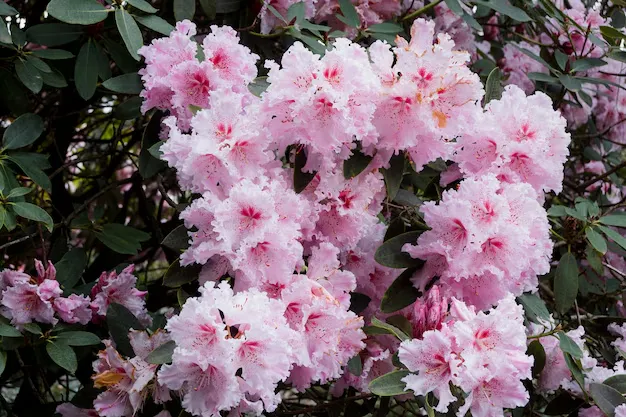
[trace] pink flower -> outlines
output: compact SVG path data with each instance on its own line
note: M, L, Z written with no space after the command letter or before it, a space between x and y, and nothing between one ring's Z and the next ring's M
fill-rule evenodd
M37 285L27 282L21 282L7 289L3 293L3 305L10 311L11 323L17 326L18 328L25 324L35 321L45 323L56 324L58 321L54 316L53 302L55 298L60 296L62 292L56 280L45 279L41 284Z
M119 275L114 271L109 273L103 272L96 283L91 292L92 301L91 306L95 317L105 317L109 304L116 303L124 306L132 313L145 325L151 323L151 319L145 307L144 297L148 293L144 291L139 291L136 287L137 278L132 274L134 270L134 265L130 265L123 270Z
M61 404L57 407L55 411L61 415L61 417L99 417L99 415L95 409L86 409L77 407L70 403L66 402Z
M60 297L55 299L53 307L56 312L61 319L62 320L67 323L74 323L87 324L92 319L92 311L90 307L90 299L85 296L75 294L71 294L68 298Z
M430 290L425 298L416 300L413 306L413 318L412 322L413 332L413 336L419 340L426 331L433 330L439 330L447 313L448 307L448 302L446 298L440 296L439 287L435 285Z

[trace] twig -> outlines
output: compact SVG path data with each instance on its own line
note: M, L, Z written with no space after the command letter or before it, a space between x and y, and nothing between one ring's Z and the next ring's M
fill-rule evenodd
M413 12L403 17L401 20L404 21L412 19L420 15L421 14L425 13L443 1L444 0L436 0Z
M626 161L624 161L603 174L589 180L578 186L578 190L582 191L586 190L589 186L605 178L606 178L616 172L622 168L626 167Z
M356 400L368 398L374 395L370 393L366 393L333 401L330 401L323 404L291 411L280 412L276 412L273 414L280 415L296 415L315 412L316 411L327 409L328 407L333 405Z
M0 250L4 249L13 245L18 244L25 241L37 236L39 232L34 232L34 233L9 242L2 245L0 245Z

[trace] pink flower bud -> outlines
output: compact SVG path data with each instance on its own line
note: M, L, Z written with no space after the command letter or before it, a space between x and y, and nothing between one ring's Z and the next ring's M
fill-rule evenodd
M438 286L434 285L430 290L426 297L415 302L412 322L414 337L421 338L424 332L431 330L436 330L440 329L448 309L448 302L446 298L441 296Z

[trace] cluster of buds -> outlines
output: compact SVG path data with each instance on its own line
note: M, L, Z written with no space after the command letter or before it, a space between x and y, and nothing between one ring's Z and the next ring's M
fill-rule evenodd
M426 331L433 330L440 330L445 317L447 313L449 304L447 298L441 296L438 286L434 285L429 291L427 296L416 300L414 305L412 325L414 338L421 339Z

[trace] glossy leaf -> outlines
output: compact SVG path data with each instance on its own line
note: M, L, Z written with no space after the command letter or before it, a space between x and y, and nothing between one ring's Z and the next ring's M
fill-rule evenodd
M27 113L14 120L6 129L4 133L2 142L5 149L15 149L27 146L31 144L43 133L44 127L44 123L40 116L32 113Z
M156 348L148 354L145 360L149 363L154 364L167 364L172 362L172 355L176 346L175 341L171 340L167 342Z
M51 0L46 9L50 15L63 22L72 24L89 25L103 21L108 15L108 10L96 0Z
M48 354L52 361L62 368L68 371L72 374L75 372L78 366L77 359L76 355L71 347L66 344L58 342L48 342L46 345L46 350Z
M573 305L578 293L578 267L576 259L572 253L568 252L560 260L555 273L554 282L555 303L558 311L564 313Z
M139 60L138 50L143 46L143 38L141 32L134 19L128 12L122 9L117 9L115 12L115 19L118 30L130 54L135 60Z
M46 211L39 207L33 204L25 202L16 202L10 204L15 213L20 216L28 219L43 223L46 228L51 232L53 227L53 219Z
M393 371L387 374L381 376L371 381L369 385L369 388L372 393L379 396L393 396L405 394L409 391L406 390L406 384L401 380L410 374L408 370L399 370L397 371Z
M128 333L130 329L139 330L143 330L144 327L138 320L124 305L113 303L107 308L106 319L110 334L116 345L117 350L124 355L130 357L135 356L128 337Z
M402 251L402 247L407 243L416 244L418 236L422 233L414 230L394 237L384 242L375 252L375 260L381 265L393 268L407 268L420 265L424 262L419 259L413 258L407 253Z
M138 94L142 91L143 87L141 79L137 73L130 73L108 79L101 84L106 88L110 90L118 93L131 94Z

